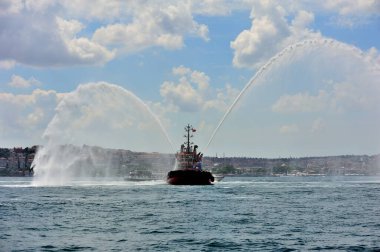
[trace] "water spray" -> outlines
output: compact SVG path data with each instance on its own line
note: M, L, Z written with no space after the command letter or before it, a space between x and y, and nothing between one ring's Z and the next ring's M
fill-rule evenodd
M111 163L111 157L105 157L106 155L97 156L89 146L77 147L69 144L76 141L82 144L86 144L86 139L78 139L72 130L81 129L87 130L88 125L97 127L100 122L100 130L89 136L90 143L92 138L96 138L98 134L102 134L102 123L105 122L106 126L111 125L116 125L122 129L125 127L124 122L119 118L127 117L126 121L128 124L129 118L128 119L129 112L133 112L130 122L135 123L138 130L140 126L139 123L152 123L156 125L156 129L165 137L174 153L174 146L160 120L152 111L147 104L131 92L117 85L102 82L100 83L79 85L75 91L68 94L61 100L56 109L57 113L48 125L44 133L43 137L47 140L47 144L38 151L33 162L34 169L36 173L34 184L63 184L67 182L78 174L86 175L91 174L96 176L98 170L105 176L109 175ZM107 114L114 118L113 111L117 114L116 121L107 121ZM102 169L96 170L100 164ZM91 171L91 166L97 166ZM112 133L112 128L107 131ZM82 163L88 160L88 164ZM132 117L136 114L136 118Z
M223 116L219 123L213 132L206 146L205 151L206 152L214 138L219 129L236 105L245 93L256 81L264 73L268 71L272 65L282 58L288 54L306 47L307 48L319 47L323 46L336 47L342 49L347 50L351 52L355 55L361 58L365 58L364 52L356 47L337 41L333 39L310 39L298 42L288 46L271 58L261 67L258 70L254 75L247 83L236 98ZM379 66L376 67L379 68Z
M166 138L166 139L170 145L174 153L175 151L174 145L169 136L162 123L155 113L153 113L149 106L133 93L119 86L111 84L107 84L107 85L111 85L121 91L126 93L138 102L153 119L158 125L160 128L160 129Z

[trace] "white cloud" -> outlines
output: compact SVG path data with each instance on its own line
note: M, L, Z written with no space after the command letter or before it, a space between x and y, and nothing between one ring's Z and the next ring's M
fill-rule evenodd
M291 134L299 132L299 129L298 125L294 124L288 124L290 125L285 125L281 126L279 131L281 132L279 133L286 134Z
M202 107L202 99L197 89L192 86L186 79L182 78L178 84L171 82L165 82L161 85L160 92L161 96L165 98L163 99L170 104L178 106L181 110L190 112L197 111Z
M150 47L160 47L171 50L183 48L185 36L196 36L208 41L208 27L195 21L191 2L163 1L134 2L110 1L99 0L95 1L40 1L28 0L26 1L1 1L2 7L0 14L0 55L3 67L10 67L6 62L14 62L28 65L39 66L92 65L102 65L113 59L118 52L120 56L126 53L134 53ZM95 32L86 26L93 27L96 23Z
M55 144L61 143L81 145L84 144L116 148L123 148L141 151L166 151L170 148L170 144L160 123L144 102L131 92L111 83L104 82L80 84L76 90L65 95L65 96L58 105L54 117L48 125L44 133L44 138Z
M204 72L193 70L184 66L180 66L172 69L173 74L179 77L178 83L166 81L161 85L160 93L164 100L165 104L169 104L178 108L178 110L190 112L196 112L202 110L215 109L221 111L225 111L227 107L237 95L239 91L228 85L223 89L213 90L210 87L210 78Z
M204 85L208 86L209 77L202 72L194 71L189 68L182 66L172 68L173 74L179 77L178 83L166 81L161 85L160 89L160 93L163 98L165 103L172 105L183 111L191 112L198 111L202 108L203 104L203 97ZM193 75L197 76L193 79ZM204 83L205 79L208 82ZM196 78L200 76L200 78Z
M328 99L328 96L326 92L321 90L318 94L314 96L307 93L300 93L293 95L284 95L280 97L272 107L272 111L282 113L287 113L310 112L317 112L322 110L326 108L327 103Z
M318 94L313 96L308 93L299 93L292 95L282 95L272 106L272 111L278 113L310 113L321 112L328 113L326 112L343 113L353 111L375 111L380 112L380 107L378 103L378 100L380 96L380 87L374 83L370 81L363 83L358 83L354 81L352 82L330 82L326 90L320 90Z
M297 29L301 30L308 26L309 25L314 21L314 14L310 12L308 12L304 10L300 10L296 16L292 21L291 23L293 29Z
M37 124L44 118L45 114L43 109L41 108L36 108L34 111L27 115L27 120L28 124L35 125Z
M9 138L13 144L17 142L22 146L30 144L40 144L42 140L41 138L43 130L45 129L48 123L52 118L55 112L55 108L64 95L50 90L35 89L31 94L20 95L16 95L9 93L0 93L0 125L2 125L2 129L0 133L0 138L6 142Z
M197 84L200 91L207 89L209 86L209 81L210 79L205 73L197 71L193 71L191 74L191 81Z
M205 41L209 41L209 33L207 25L200 23L195 17L205 15L209 16L228 15L233 12L252 8L252 27L241 32L231 43L231 47L234 51L233 65L240 67L255 67L259 66L278 51L290 44L303 39L322 37L320 33L309 29L314 20L314 13L323 13L354 24L357 20L379 15L380 3L373 0L343 0L312 3L308 1L236 1L214 0L201 1L197 0L185 1L152 1L62 0L58 1L38 0L2 0L0 4L0 53L0 68L9 69L17 63L36 66L51 67L74 65L102 65L120 55L138 52L151 47L158 47L170 50L183 48L187 36L199 37Z
M323 119L319 118L315 120L312 123L311 132L314 133L319 132L325 128L326 127L326 123Z
M28 65L39 66L59 66L81 64L103 64L114 57L114 53L106 48L95 43L84 37L78 36L78 33L85 27L79 21L73 20L68 21L61 18L56 18L54 11L56 6L47 5L43 7L27 2L26 2L16 15L9 12L0 15L0 53L0 57L8 62L15 62ZM36 8L30 9L27 4L29 3Z
M374 47L371 47L368 51L363 53L363 55L367 62L368 63L372 66L374 66L376 67L375 71L380 71L380 54L378 50Z
M8 14L8 13L12 14L16 14L20 12L23 7L23 4L21 0L3 0L1 1L0 2L0 15Z
M125 14L132 9L135 4L131 1L125 2L127 1L109 0L62 0L61 3L67 13L65 14L76 18L80 18L90 20L112 20L121 16Z
M57 17L56 20L58 27L59 33L60 33L62 38L66 40L70 40L72 38L79 32L84 28L84 25L80 22L76 20L66 20L62 18Z
M218 15L226 15L230 14L233 9L235 9L235 7L233 1L217 0L196 0L191 2L193 11L198 14L205 15L213 16ZM239 6L240 6L244 3L242 2L236 3L237 1L234 2Z
M365 25L373 19L375 19L380 16L380 2L375 0L339 0L335 1L326 1L322 2L322 8L333 16L330 17L330 23L334 25L351 28Z
M252 21L251 29L242 31L230 45L234 52L233 64L238 67L253 67L257 68L261 66L271 57L284 48L298 41L306 39L318 38L322 37L319 33L308 29L309 24L314 21L314 13L300 9L296 12L295 17L290 21L288 21L290 13L276 1L258 1L253 4L251 15Z
M46 0L25 0L25 8L30 11L37 12L35 13L42 12L43 12L47 10L51 7L55 5L54 1Z
M321 44L309 51L302 51L298 58L292 62L297 67L300 63L296 60L300 60L303 68L310 81L303 84L304 80L300 81L297 76L292 77L293 86L304 87L305 90L309 89L318 90L313 93L309 91L295 91L291 94L286 94L279 97L275 103L271 107L273 112L282 113L315 113L319 112L328 113L348 113L352 111L369 112L380 112L378 101L378 97L380 97L380 86L378 81L380 78L380 73L379 54L376 49L371 48L366 53L355 47L332 40L330 42ZM280 66L291 70L290 60L286 57ZM324 80L325 76L329 76L330 80Z
M13 60L0 60L0 69L9 69L13 68L16 64L17 63Z
M375 0L345 0L323 1L310 1L308 0L292 1L283 0L276 3L283 6L290 13L296 13L301 10L305 10L309 12L315 13L324 17L325 18L330 19L330 24L334 25L350 27L366 25L369 22L374 21L370 19L379 17L380 13L380 2Z
M103 45L117 47L122 51L128 53L139 51L146 48L154 46L159 46L168 49L180 49L184 44L183 40L186 34L192 34L208 41L208 29L205 25L197 23L193 18L191 11L190 5L182 2L168 3L155 3L151 2L150 4L142 5L133 13L132 22L128 23L116 23L102 27L96 30L93 36L93 40Z
M178 67L174 67L172 70L172 73L175 75L185 75L191 72L191 69L183 66L184 65L182 65Z
M27 80L20 76L16 75L12 75L11 80L8 84L10 86L18 88L27 88L33 86L37 86L41 84L40 82L33 77L32 77Z
M334 11L338 12L340 16L355 15L370 15L374 14L379 15L380 11L380 2L375 0L336 0L334 1L323 1L322 3L323 7L327 10Z
M309 39L318 39L324 36L318 31L311 30L311 26L314 21L314 12L321 14L327 14L340 20L354 23L359 20L365 20L374 15L380 15L380 3L375 1L367 0L359 1L353 0L331 1L327 1L311 4L306 1L301 1L296 3L288 1L267 1L261 0L252 3L252 10L251 14L252 22L251 28L241 32L230 45L234 52L233 64L238 67L252 67L257 68L261 66L274 55L279 52L284 48L298 41Z
M83 24L76 20L65 20L58 17L56 21L60 34L66 46L68 53L72 56L73 60L75 60L84 64L93 64L97 65L106 63L115 57L115 51L111 51L104 47L84 37L77 38L76 35L84 28Z
M339 82L333 84L332 89L333 87L330 103L331 108L332 108L339 112L346 112L354 110L371 111L380 111L380 107L378 102L380 95L380 89L379 85L373 85L369 82L358 85L354 82Z
M232 103L233 100L237 97L240 92L240 90L233 88L231 85L227 84L224 88L216 90L216 97L205 102L204 107L204 109L213 109L225 112Z

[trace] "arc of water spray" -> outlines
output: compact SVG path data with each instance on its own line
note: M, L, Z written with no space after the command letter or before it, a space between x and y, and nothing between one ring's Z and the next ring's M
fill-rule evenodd
M236 98L230 107L229 107L219 123L213 132L206 146L205 151L206 152L209 146L219 129L226 119L232 110L244 94L263 73L268 70L269 67L278 60L282 58L286 54L303 47L321 45L330 45L341 46L352 51L360 56L364 56L361 50L353 46L350 46L341 42L331 39L310 39L308 40L304 40L293 44L288 46L267 61L255 74L247 83Z
M173 152L175 152L175 149L173 143L170 138L162 123L158 117L153 112L148 105L137 96L131 92L116 85L112 85L115 86L117 88L122 90L122 91L127 93L135 99L138 103L142 105L142 106L149 114L159 126L164 135L171 146Z
M100 88L105 89L110 87L114 89L114 90L110 89L113 93L115 89L116 90L118 90L124 93L125 93L140 105L151 117L158 125L163 134L166 138L171 147L173 152L175 151L174 145L173 144L163 125L160 120L153 112L147 104L132 92L114 84L102 82L100 82L93 85L98 85ZM43 135L45 138L47 135L47 129L48 131L50 124L54 121L54 117L53 119L49 124ZM83 84L85 85L81 85L77 88L85 87L91 84ZM58 107L63 103L65 102L65 98L58 105Z
M54 138L55 134L61 136L62 132L54 130L51 136L48 129L54 128L57 123L59 124L59 111L65 107L66 99L69 99L70 95L82 95L81 90L85 92L89 89L95 88L114 96L110 98L123 99L128 95L128 101L130 101L139 108L139 111L146 113L150 120L159 130L167 140L174 153L174 146L161 122L155 113L153 113L149 106L133 93L119 86L104 82L79 85L76 91L73 92L60 101L56 109L57 112L55 116L50 122L45 131L43 136L48 141L46 146L39 149L33 162L32 166L35 167L35 176L33 180L33 185L56 184L63 184L69 181L72 177L71 172L75 172L72 166L76 165L82 160L82 150L78 152L71 148L61 148L58 141ZM95 160L90 150L89 152L85 152L85 155L89 155L90 161ZM103 170L108 171L107 163ZM123 97L116 96L121 93ZM81 172L82 168L81 166L78 171ZM77 98L73 100L77 103ZM71 105L69 101L67 105Z
M172 141L171 140L168 134L167 133L167 132L159 119L151 110L148 106L147 104L143 103L145 108L150 114L154 119L160 127L167 140L171 146L173 152L175 152L175 148Z

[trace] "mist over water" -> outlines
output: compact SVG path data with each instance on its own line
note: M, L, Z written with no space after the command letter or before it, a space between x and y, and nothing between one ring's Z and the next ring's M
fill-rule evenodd
M47 144L40 148L33 162L35 173L34 184L63 184L79 176L106 177L119 175L116 171L122 169L119 162L128 154L120 150L115 158L115 151L103 149L97 147L150 152L169 153L173 151L173 146L162 124L145 103L132 93L118 86L106 83L82 84L73 92L66 95L57 107L56 114L45 130L44 136L47 140Z

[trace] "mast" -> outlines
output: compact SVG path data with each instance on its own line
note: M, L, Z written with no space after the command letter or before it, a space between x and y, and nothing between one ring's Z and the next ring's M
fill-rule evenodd
M190 152L191 142L190 144L190 139L192 136L191 134L190 136L190 131L192 128L192 127L189 123L185 128L185 130L187 134L184 136L187 138L187 142L184 144L188 145L186 147L187 152Z

